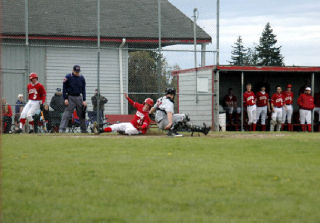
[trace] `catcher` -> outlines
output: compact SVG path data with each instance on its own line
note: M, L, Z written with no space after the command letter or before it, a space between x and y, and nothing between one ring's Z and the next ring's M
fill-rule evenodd
M207 135L211 128L212 127L207 127L204 122L203 126L199 126L193 125L189 123L190 120L187 115L183 114L174 114L174 100L176 93L175 89L171 88L166 88L166 95L158 99L156 103L149 113L150 115L156 112L155 117L155 121L157 122L158 128L164 130L168 130L168 136L172 136L176 137L183 136L176 131L188 131L193 133L196 132L200 132Z

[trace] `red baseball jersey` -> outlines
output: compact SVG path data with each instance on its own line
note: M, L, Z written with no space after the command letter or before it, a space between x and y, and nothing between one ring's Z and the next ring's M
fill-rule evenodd
M272 104L276 107L283 107L284 105L284 101L283 94L281 94L275 93L274 95L273 93L271 100L271 104Z
M149 112L147 111L143 111L143 109L144 105L133 101L133 100L129 98L127 99L131 105L137 109L137 111L134 117L131 121L131 123L136 129L140 130L142 134L144 134L146 133L151 121L149 117Z
M246 106L250 106L255 105L255 100L256 98L254 92L250 91L251 92L246 91L243 95L243 99L245 107Z
M232 106L236 105L237 100L236 96L233 95L229 96L231 95L226 95L224 98L225 105L228 106Z
M313 109L315 105L314 104L314 97L313 99L312 95L307 94L303 93L305 94L301 94L298 99L298 104L301 109L311 110Z
M315 105L315 107L320 107L320 93L316 93L314 97Z
M284 103L287 105L292 105L293 103L293 99L294 97L293 92L290 92L287 91L283 92Z
M34 85L31 83L30 82L27 86L28 92L29 97L28 95L29 100L41 100L43 104L44 103L46 99L46 92L44 86L40 83L39 82Z
M259 91L256 95L257 99L257 106L259 107L263 107L268 105L269 96L268 93Z

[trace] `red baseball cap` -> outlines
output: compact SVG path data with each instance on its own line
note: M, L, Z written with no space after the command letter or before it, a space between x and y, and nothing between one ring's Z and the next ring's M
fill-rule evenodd
M292 86L293 85L289 84L288 83L287 88L292 88Z

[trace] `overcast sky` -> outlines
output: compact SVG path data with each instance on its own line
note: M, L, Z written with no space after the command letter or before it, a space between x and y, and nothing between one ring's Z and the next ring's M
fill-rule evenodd
M234 43L240 34L246 47L250 47L259 43L259 39L266 23L270 22L272 28L277 36L278 44L282 46L282 54L285 58L285 65L320 66L320 0L220 0L220 46L221 50L220 57L220 64L227 64L231 56L231 47ZM214 49L216 40L215 36L216 30L216 0L168 0L190 18L192 16L194 8L198 8L200 14L198 22L200 26L209 34L213 37L213 43L207 48L211 50ZM177 63L183 68L188 68L192 62L192 54L187 57L177 56L177 54L167 53L168 60L172 63ZM212 64L212 58L208 57L207 64Z

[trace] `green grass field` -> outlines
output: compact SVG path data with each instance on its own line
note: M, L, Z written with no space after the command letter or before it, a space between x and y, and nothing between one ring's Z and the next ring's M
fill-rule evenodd
M56 136L6 135L2 137L2 221L11 223L20 222L149 222L256 222L320 222L320 207L320 134L279 134L219 133L204 137L171 138L160 136L139 136L135 137L117 136L76 136L72 135Z

